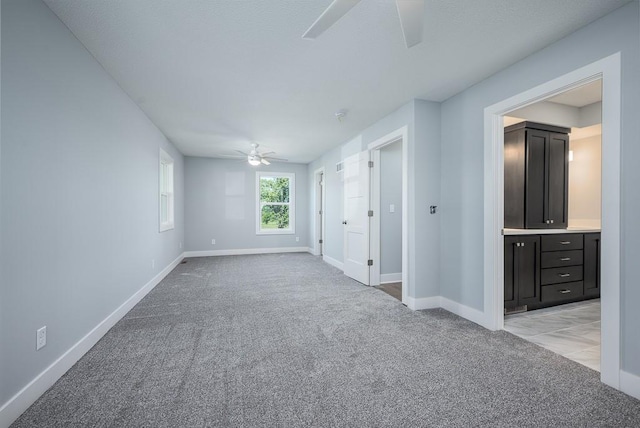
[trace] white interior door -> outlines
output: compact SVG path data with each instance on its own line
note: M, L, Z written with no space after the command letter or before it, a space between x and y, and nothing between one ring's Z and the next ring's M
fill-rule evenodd
M344 162L344 274L366 285L370 285L369 248L369 212L370 186L369 152L365 151L349 157Z

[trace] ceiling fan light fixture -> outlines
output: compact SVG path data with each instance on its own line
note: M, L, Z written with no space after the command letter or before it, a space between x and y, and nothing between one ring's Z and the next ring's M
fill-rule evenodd
M248 158L248 163L253 166L257 166L261 164L261 161L259 157L255 155L249 155Z

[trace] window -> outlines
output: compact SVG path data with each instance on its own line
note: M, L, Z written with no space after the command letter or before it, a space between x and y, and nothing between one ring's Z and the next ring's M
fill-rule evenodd
M174 185L173 168L174 164L173 160L164 150L160 149L159 180L159 231L162 232L167 230L174 229Z
M295 233L295 174L288 173L256 172L257 203L257 234L291 234Z

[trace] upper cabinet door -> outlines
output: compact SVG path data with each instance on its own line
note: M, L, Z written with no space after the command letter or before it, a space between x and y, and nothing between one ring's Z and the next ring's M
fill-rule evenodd
M548 209L547 206L547 174L546 167L548 156L547 150L549 137L549 133L544 131L532 130L526 130L526 148L527 152L526 173L526 180L524 192L525 194L525 208L526 212L525 221L525 228L543 229L548 227L547 218Z
M547 220L549 220L548 228L566 228L568 221L568 162L569 142L568 135L562 134L550 133L548 141L548 157L547 168L548 172L547 193Z

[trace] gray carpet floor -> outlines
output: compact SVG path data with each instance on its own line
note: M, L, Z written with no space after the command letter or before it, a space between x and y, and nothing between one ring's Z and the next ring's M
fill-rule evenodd
M640 427L640 402L600 383L598 373L504 331L493 333L443 310L411 311L391 296L348 279L341 272L308 254L274 254L190 259L179 266L99 341L82 359L15 422L14 427L130 427L137 426L160 427L296 427L301 426L494 427Z

